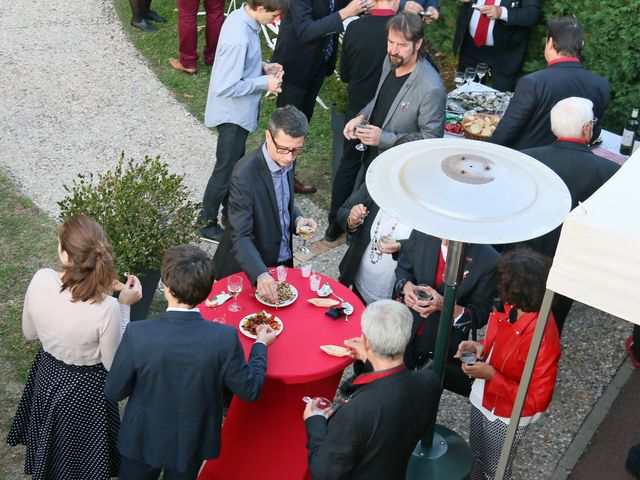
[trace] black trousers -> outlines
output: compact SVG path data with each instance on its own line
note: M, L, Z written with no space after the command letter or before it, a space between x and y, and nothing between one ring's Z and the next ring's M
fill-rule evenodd
M205 221L216 223L220 206L224 204L223 209L223 213L226 217L226 204L228 200L229 182L233 168L240 158L245 155L245 148L246 142L249 132L241 126L230 123L224 123L217 126L218 136L216 150L216 162L212 173L208 181L203 198L203 209L202 216Z
M310 123L313 114L317 97L325 78L325 65L322 65L308 83L303 85L287 82L286 75L283 78L282 91L277 98L277 107L283 107L291 104L303 112Z
M156 468L139 461L122 456L120 470L120 480L157 480L163 470L162 468ZM187 472L180 472L173 470L164 469L163 480L196 480L202 463L202 460L195 465L192 465Z

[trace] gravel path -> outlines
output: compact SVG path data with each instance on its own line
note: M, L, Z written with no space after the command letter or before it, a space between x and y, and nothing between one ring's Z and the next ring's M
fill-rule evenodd
M44 8L39 2L21 2L18 9L11 0L0 0L0 83L3 87L0 103L0 166L38 206L54 217L57 212L56 202L64 195L63 184L70 183L75 174L106 169L115 163L120 151L140 159L144 154L161 155L176 171L186 173L186 181L196 201L201 199L204 183L211 170L215 147L215 135L188 113L160 83L125 37L109 1L49 0ZM531 428L519 453L515 471L517 479L547 479L594 404L626 356L622 344L629 331L627 323L582 305L576 305L570 314L563 338L563 355L555 397L548 414ZM444 393L438 421L467 436L469 407L466 399ZM316 270L337 277L337 266L346 246L324 252L312 261ZM319 220L321 233L326 226L326 214L306 197L298 199L303 211Z

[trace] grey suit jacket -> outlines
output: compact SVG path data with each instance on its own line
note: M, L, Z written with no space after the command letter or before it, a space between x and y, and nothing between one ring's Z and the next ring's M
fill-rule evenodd
M415 140L443 137L446 99L446 91L439 75L430 63L425 59L420 59L396 97L390 109L385 118L378 148L380 152L392 147L401 136L408 136ZM387 56L384 62L381 77L377 87L375 97L363 108L362 113L369 119L377 100L381 88L388 74L392 73L390 61Z

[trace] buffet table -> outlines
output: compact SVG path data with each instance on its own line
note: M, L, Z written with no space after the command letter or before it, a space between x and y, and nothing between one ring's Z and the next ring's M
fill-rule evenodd
M344 317L334 320L325 314L327 309L314 306L306 300L319 296L310 290L309 278L303 278L299 269L289 268L286 280L298 290L298 298L292 305L276 309L260 304L245 275L241 273L245 287L236 300L243 310L236 313L228 311L229 300L217 308L199 307L204 318L210 320L223 318L225 323L237 327L244 316L264 310L277 316L283 323L282 331L268 350L267 376L259 399L251 404L234 397L222 429L222 445L220 458L206 462L199 480L225 479L295 480L304 478L307 470L306 434L302 414L304 410L303 396L333 398L343 371L352 361L349 357L332 357L320 350L319 346L328 344L343 345L343 340L360 335L360 317L365 307L352 291L335 280L322 275L322 283L329 283L334 294L353 305L354 311L347 322ZM254 341L241 333L238 328L241 341L247 358ZM214 283L210 298L226 289L226 278Z

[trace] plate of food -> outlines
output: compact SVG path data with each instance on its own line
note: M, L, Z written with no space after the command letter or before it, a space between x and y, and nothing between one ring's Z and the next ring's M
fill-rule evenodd
M284 307L290 305L295 302L298 296L298 292L296 288L292 285L288 283L284 282L278 282L277 284L278 300L277 304L268 301L268 300L261 298L257 292L255 294L255 298L261 303L267 306L274 307Z
M239 323L239 329L247 337L254 339L256 338L256 327L261 324L267 324L276 331L276 335L279 335L283 329L283 322L277 317L270 314L263 310L259 312L245 316Z

